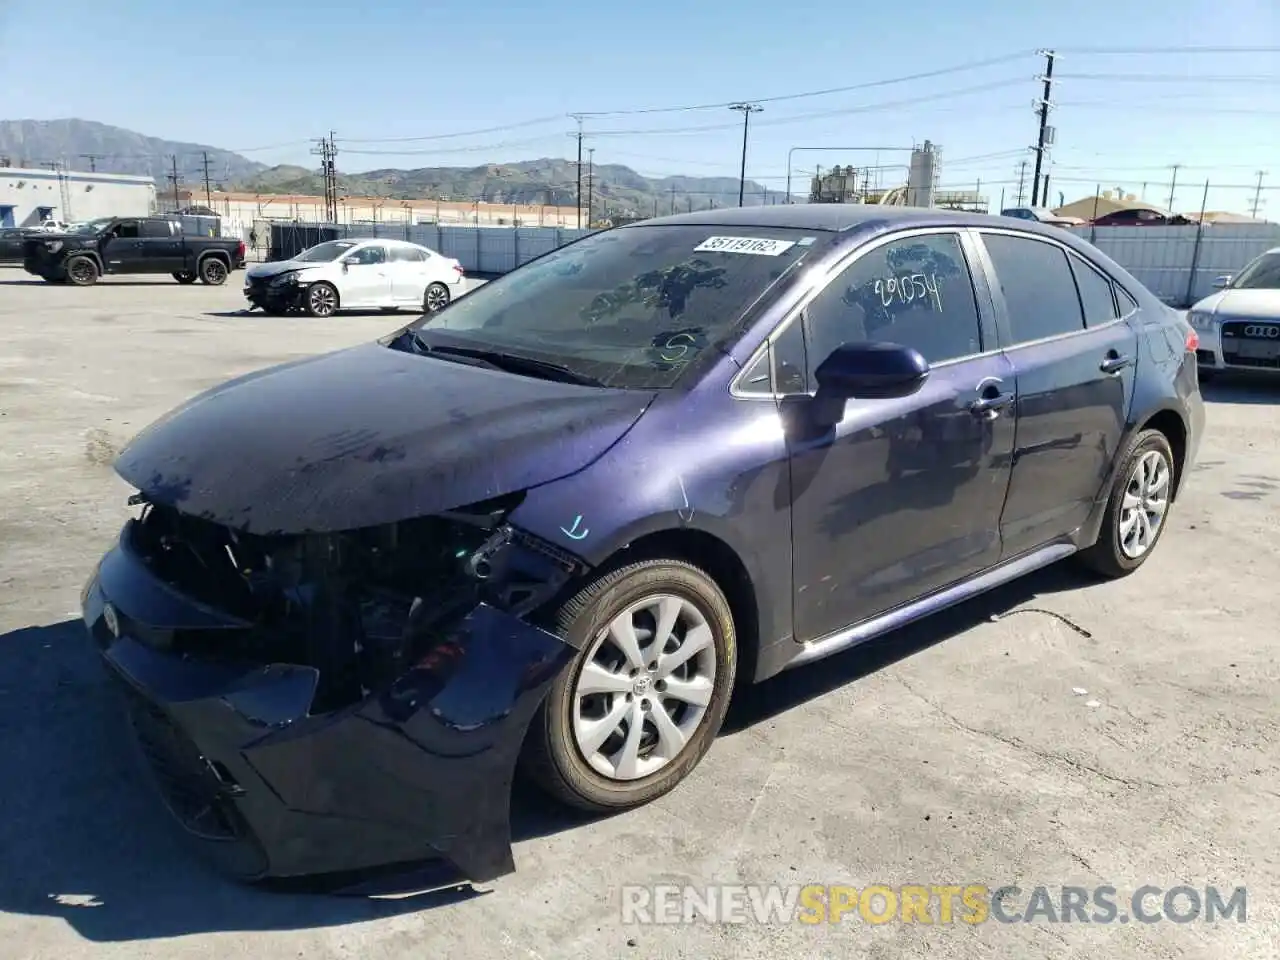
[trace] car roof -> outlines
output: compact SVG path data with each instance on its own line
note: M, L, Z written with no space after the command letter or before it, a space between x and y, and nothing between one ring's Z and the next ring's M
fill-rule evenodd
M781 204L717 209L662 217L629 224L617 229L632 229L643 226L665 225L713 226L731 228L791 228L817 231L842 232L863 228L885 230L894 228L964 226L979 228L1006 227L1057 238L1061 231L1045 226L1036 221L946 209L858 204Z

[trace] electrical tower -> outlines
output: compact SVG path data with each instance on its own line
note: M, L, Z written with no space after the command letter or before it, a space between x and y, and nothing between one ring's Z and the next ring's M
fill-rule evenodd
M1025 184L1027 161L1023 160L1019 163L1017 193L1015 199L1015 206L1020 207L1024 206L1026 197L1025 194Z
M583 147L583 139L584 135L583 126L584 116L580 114L570 114L569 116L576 121L577 127L576 133L570 135L576 137L577 145L577 159L576 163L577 175L576 199L577 215L577 227L581 229L582 223Z
M1264 178L1268 171L1260 170L1256 173L1257 179L1257 183L1253 199L1250 208L1250 214L1255 219L1259 219L1260 210L1265 201L1262 200L1261 193Z
M211 162L207 152L202 152L202 163L203 179L206 196L206 206L212 210L211 187L211 177L210 170Z
M177 162L177 155L170 155L171 165L171 172L166 176L172 186L174 207L174 212L177 213L181 208L181 202L180 198L179 187L182 182L182 178L178 171Z
M324 192L327 223L338 223L338 205L336 165L336 148L334 131L331 130L327 138L320 138L310 152L321 157L321 172L324 185Z
M1054 129L1047 124L1051 105L1052 81L1055 58L1054 51L1040 51L1046 58L1046 70L1042 78L1043 84L1042 96L1038 103L1039 124L1037 144L1034 148L1035 158L1032 186L1031 207L1047 205L1048 193L1047 150L1054 142ZM1042 182L1042 168L1044 172Z

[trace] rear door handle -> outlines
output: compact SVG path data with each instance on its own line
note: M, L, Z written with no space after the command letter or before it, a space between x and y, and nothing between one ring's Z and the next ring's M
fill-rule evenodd
M1129 356L1117 355L1109 355L1104 359L1100 365L1100 370L1107 374L1114 374L1119 372L1133 363L1133 358Z
M999 415L1000 411L1010 406L1015 401L1015 395L1011 393L991 392L980 397L969 404L969 410L976 417L983 419L993 419Z

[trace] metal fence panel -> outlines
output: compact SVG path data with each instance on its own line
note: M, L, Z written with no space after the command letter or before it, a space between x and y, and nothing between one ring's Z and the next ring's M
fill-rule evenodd
M1251 260L1266 250L1280 245L1280 224L1230 224L1222 223L1203 226L1135 227L1073 227L1072 231L1093 244L1131 273L1161 299L1175 306L1187 306L1213 292L1213 281L1217 276L1236 273Z

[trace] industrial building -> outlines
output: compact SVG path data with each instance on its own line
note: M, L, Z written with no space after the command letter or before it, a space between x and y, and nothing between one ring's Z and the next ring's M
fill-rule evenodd
M35 225L45 220L82 221L109 216L146 216L154 210L156 191L154 180L148 177L93 172L15 167L0 157L0 227L19 227Z

